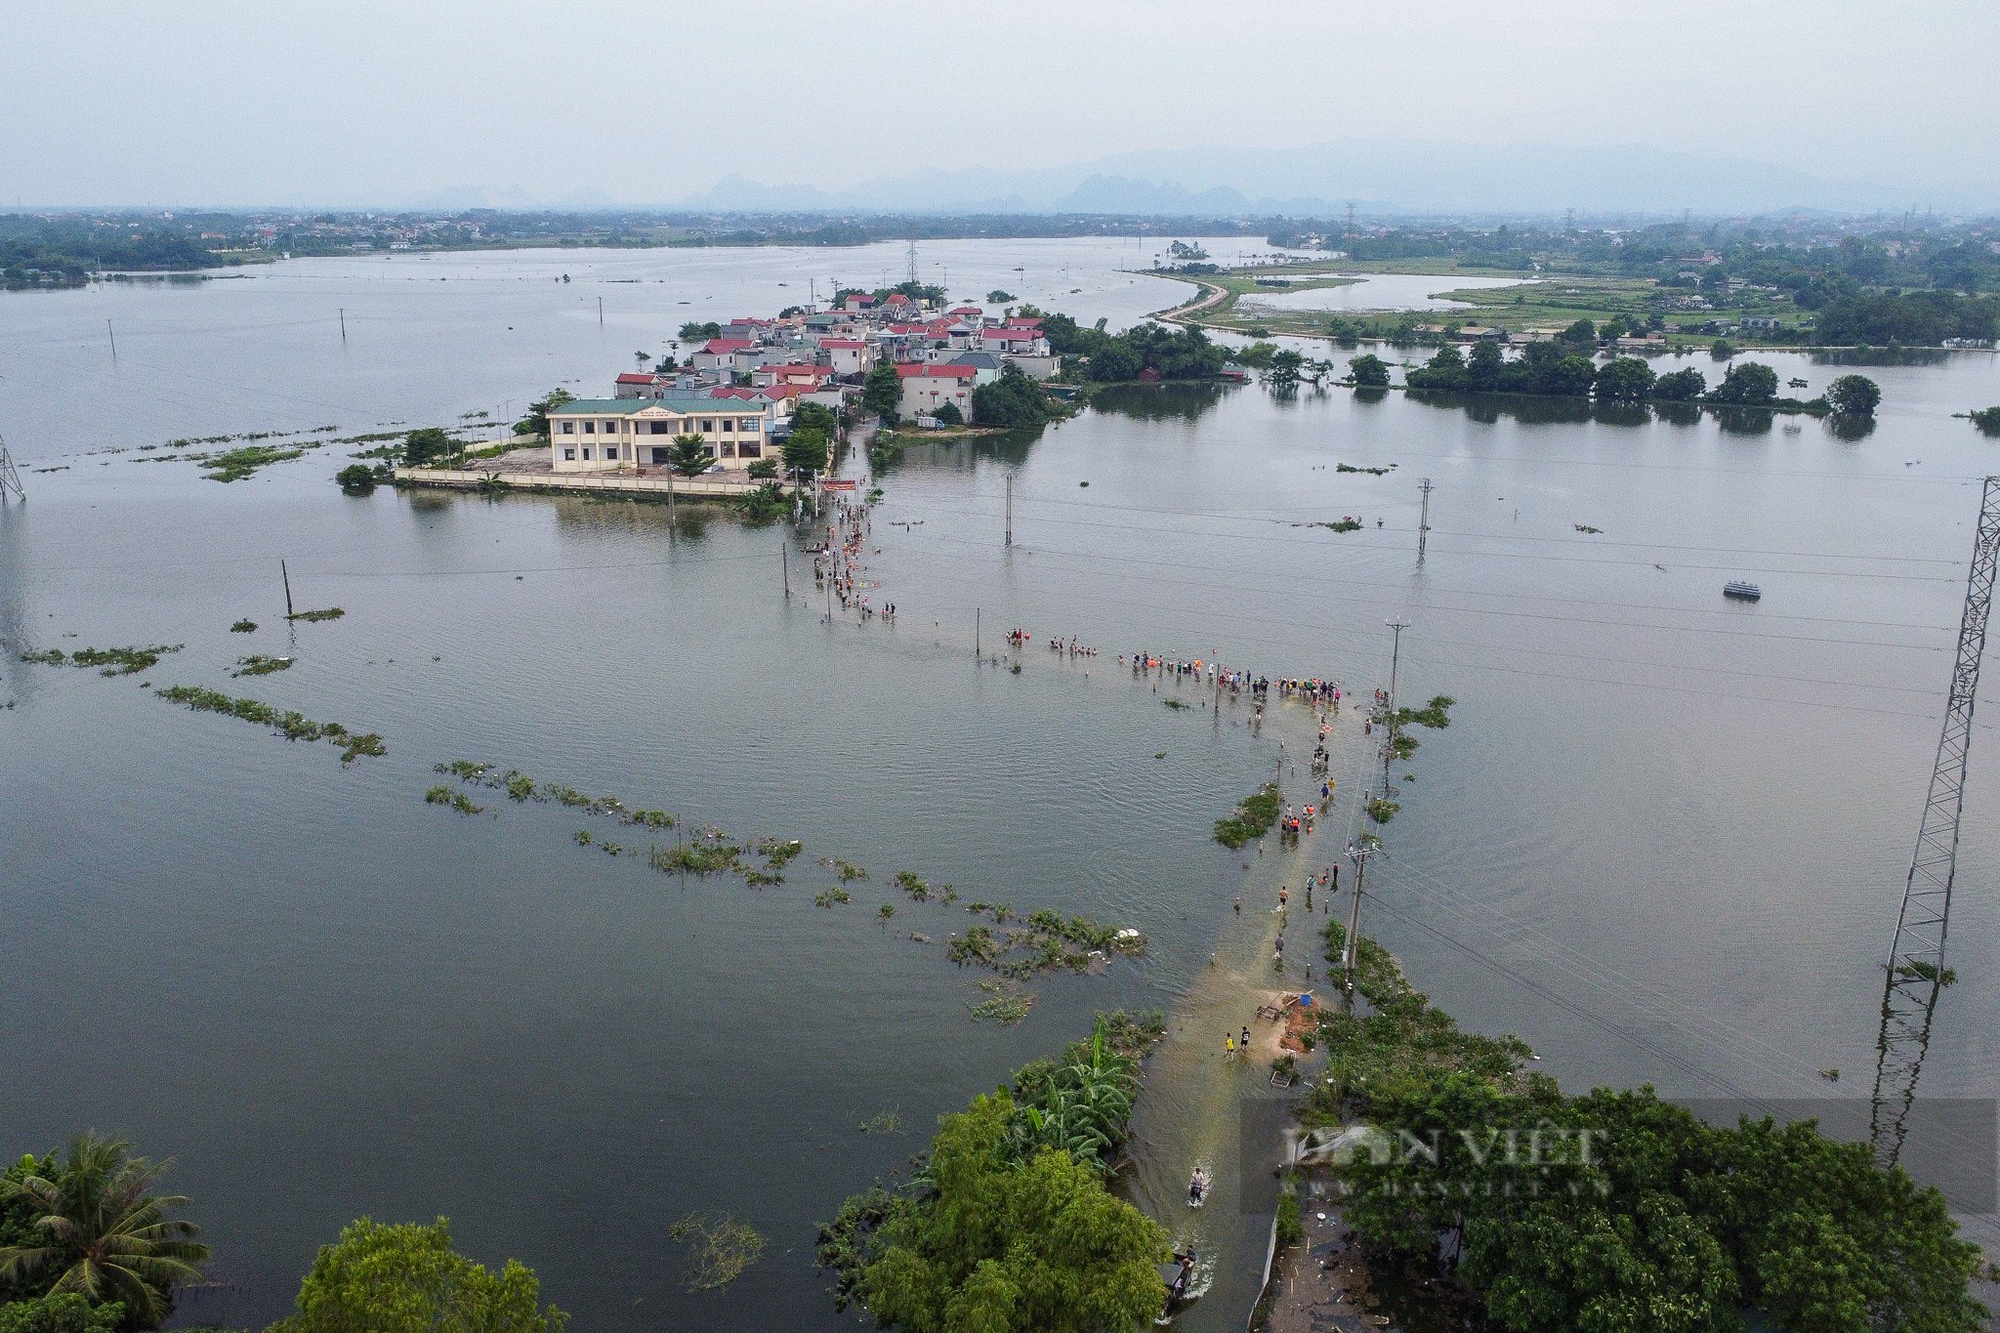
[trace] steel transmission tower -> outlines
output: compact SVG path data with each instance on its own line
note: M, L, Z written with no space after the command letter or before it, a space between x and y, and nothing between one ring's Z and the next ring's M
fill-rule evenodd
M0 501L4 501L10 492L20 500L25 501L25 491L4 438L0 436Z
M1878 1064L1871 1102L1871 1146L1884 1166L1895 1163L1901 1151L1938 997L1947 980L1944 956L1976 689L1986 639L2000 540L2000 477L1985 477L1949 698L1917 842L1887 963L1878 1037Z

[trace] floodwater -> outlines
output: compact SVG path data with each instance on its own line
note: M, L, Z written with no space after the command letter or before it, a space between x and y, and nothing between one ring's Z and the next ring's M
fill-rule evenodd
M1352 709L1337 720L1334 816L1300 850L1229 853L1207 839L1211 821L1311 744L1312 718L1284 706L1255 734L1245 705L1129 675L1115 659L1136 649L1386 685L1391 619L1403 619L1401 697L1455 696L1452 727L1420 737L1363 921L1468 1027L1521 1033L1567 1084L1652 1082L1674 1096L1866 1096L1880 973L1935 740L1979 490L1996 448L1950 414L2000 400L1990 354L1871 369L1886 397L1874 432L1844 440L1813 420L1670 421L1524 401L1434 402L1260 389L1130 389L1039 436L910 449L879 475L868 594L901 615L864 624L781 591L780 529L623 503L391 493L349 499L327 481L349 451L331 447L228 487L107 449L224 431L446 422L566 383L594 388L685 319L775 313L808 279L895 280L907 256L887 245L862 251L549 252L296 262L217 282L0 297L0 418L33 497L0 513L0 633L8 648L184 643L142 677L0 663L0 795L8 820L0 1053L15 1088L0 1149L41 1150L90 1125L169 1155L221 1262L191 1316L247 1325L283 1313L315 1249L352 1217L451 1218L461 1249L534 1265L546 1295L596 1329L836 1327L810 1254L814 1221L921 1147L932 1118L1084 1031L1093 1009L1164 1007L1171 1021L1137 1120L1131 1194L1215 1260L1188 1329L1239 1327L1263 1260L1264 1198L1236 1143L1237 1099L1266 1095L1262 1068L1223 1064L1222 1034L1318 958L1296 897L1301 875L1332 860L1372 772ZM907 901L889 880L904 868L977 899L1076 912L1147 932L1151 954L1100 975L1043 978L1019 1027L972 1023L977 977L943 961L960 907ZM663 841L567 809L484 794L473 818L423 803L435 762L476 758L729 830L805 841L782 887L667 877L574 840ZM1952 950L1962 978L1941 1003L1925 1092L1991 1097L2000 991L1976 961L1995 949L1996 749L1976 726ZM956 297L994 288L1116 326L1180 299L1184 286L1119 270L1147 257L1130 241L925 244ZM384 735L387 757L357 760L153 699L144 682L206 684ZM665 1228L693 1211L739 1215L770 1238L762 1260L727 1292L687 1294ZM1096 659L1025 649L1019 674L974 660L1013 626L1096 645ZM825 855L868 867L850 905L817 909ZM343 620L284 628L280 557L301 606L341 605ZM246 652L295 655L291 671L231 681L229 665ZM1284 975L1270 961L1277 885L1293 888ZM1182 1196L1195 1161L1215 1170L1218 1194L1194 1216ZM1848 367L1766 358L1817 388ZM1433 480L1426 560L1415 561L1420 477ZM1724 603L1721 583L1759 581L1760 604ZM1006 475L1014 474L1014 545L1003 542ZM892 1109L902 1133L859 1130Z
M1436 276L1398 274L1358 275L1357 281L1342 285L1294 291L1262 290L1243 298L1238 305L1263 307L1278 312L1321 311L1342 313L1396 311L1445 311L1471 308L1462 302L1437 298L1437 293L1454 290L1517 286L1524 280L1516 277Z

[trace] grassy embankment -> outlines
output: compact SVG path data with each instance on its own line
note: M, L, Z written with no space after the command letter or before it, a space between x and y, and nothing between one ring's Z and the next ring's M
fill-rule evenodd
M1583 318L1600 325L1617 316L1638 324L1657 314L1665 320L1668 348L1706 349L1715 335L1674 332L1677 325L1720 321L1738 324L1745 316L1772 317L1795 329L1805 315L1793 304L1771 301L1768 293L1744 292L1713 295L1714 310L1668 309L1665 303L1688 292L1661 288L1650 279L1514 272L1466 267L1435 259L1244 268L1215 275L1159 274L1226 294L1221 301L1175 316L1181 322L1255 336L1326 337L1337 333L1366 338L1395 338L1446 325L1499 324L1511 330L1560 330ZM1257 302L1256 296L1342 285L1382 273L1521 278L1520 282L1499 288L1453 289L1441 281L1433 296L1462 303L1462 309L1430 312L1337 312L1275 309ZM1801 339L1764 338L1739 330L1731 340L1744 347L1793 347ZM1285 289L1258 287L1258 276L1291 278L1293 285Z

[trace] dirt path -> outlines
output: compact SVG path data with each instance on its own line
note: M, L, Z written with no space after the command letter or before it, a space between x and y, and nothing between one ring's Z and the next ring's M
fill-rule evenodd
M1231 291L1226 287L1216 287L1208 290L1206 294L1192 301L1155 313L1149 317L1163 322L1178 323L1190 322L1190 317L1216 308L1232 297ZM1199 283L1197 288L1210 288L1209 284Z

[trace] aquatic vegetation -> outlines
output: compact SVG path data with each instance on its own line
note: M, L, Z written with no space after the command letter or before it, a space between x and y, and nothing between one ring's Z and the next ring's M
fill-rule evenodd
M1009 981L986 980L977 983L978 989L987 995L986 999L966 1002L968 1013L975 1022L993 1021L1005 1026L1015 1025L1026 1018L1036 997Z
M770 869L780 869L798 856L803 850L803 844L798 840L780 840L766 835L755 844L754 850L767 858Z
M753 866L740 866L739 869L746 885L753 887L783 884L785 880L782 874L759 869Z
M259 444L252 444L213 454L190 454L189 458L209 469L204 475L205 479L227 483L249 478L262 468L276 463L300 458L310 449L319 447L319 442L310 442L291 447Z
M912 900L921 902L929 899L929 884L913 872L905 870L896 872L893 882L906 893Z
M1338 521L1323 521L1307 523L1301 526L1323 528L1336 533L1345 533L1358 530L1363 526L1359 521L1348 516Z
M1363 474L1377 476L1386 476L1395 465L1391 465L1387 467L1364 467L1352 465L1343 462L1336 464L1336 473Z
M904 1133L898 1107L891 1107L859 1123L862 1133L884 1134L899 1134Z
M475 815L483 812L483 807L476 805L462 792L456 790L447 784L439 784L430 788L425 794L425 802L433 804L448 806L463 815Z
M654 829L666 829L674 827L677 822L674 816L664 811L640 809L627 812L623 819L623 823Z
M1401 808L1400 803L1381 797L1375 797L1366 802L1364 810L1370 820L1377 824L1385 824L1391 821Z
M652 848L648 857L648 864L662 873L688 873L704 876L720 872L741 869L739 859L743 848L729 843L698 840L674 844L670 849Z
M1238 849L1267 831L1276 821L1281 810L1280 792L1276 784L1271 782L1241 801L1232 817L1216 821L1213 836L1214 840L1232 849Z
M2000 436L2000 405L1968 412L1968 417L1980 432L1989 436Z
M893 917L896 911L895 904L885 903L878 906L878 917L885 923Z
M436 763L433 770L441 774L450 774L467 783L479 782L492 767L491 764L465 760L455 760L448 763Z
M535 796L535 785L532 779L514 770L504 777L504 788L508 798L520 803ZM568 804L577 804L577 802L564 802Z
M1181 710L1189 708L1190 705L1179 699L1170 697L1162 700L1164 706L1173 710Z
M232 677L253 676L262 676L290 669L295 664L291 657L272 657L259 654L254 654L238 659L237 668L230 673Z
M1002 944L989 927L980 924L969 928L964 935L954 935L947 948L947 960L961 966L970 963L992 966L997 964Z
M156 696L196 711L215 712L265 726L289 740L326 741L341 747L343 765L363 756L378 757L387 754L381 735L374 733L351 733L343 724L315 722L294 711L280 710L269 704L246 698L235 698L221 692L201 687L178 685L153 691Z
M237 620L230 627L230 633L254 633L258 627L257 622L246 618Z
M345 615L344 609L337 606L295 613L287 616L287 620L315 623L339 619Z
M1392 739L1391 746L1394 756L1399 759L1407 759L1411 757L1420 744L1415 738L1402 734L1398 734Z
M1452 696L1439 695L1434 697L1421 709L1404 708L1397 710L1394 719L1395 726L1419 725L1432 729L1442 729L1449 726L1449 711L1457 702Z
M1573 524L1574 531L1588 535L1600 535L1603 530L1593 526L1582 524Z
M573 836L578 845L587 846L591 844L593 840L592 834L587 830L577 830Z
M838 904L851 903L852 895L845 888L836 887L816 894L814 900L814 906L824 908L830 908Z
M822 863L835 871L839 879L842 883L868 879L869 875L865 868L836 857L837 858L823 858Z
M38 652L22 652L19 657L22 662L46 665L68 665L81 668L97 667L104 676L130 675L149 669L156 664L162 656L180 651L183 645L156 645L148 647L83 648L67 654L58 647Z
M691 1247L689 1266L685 1279L686 1289L691 1292L713 1290L728 1286L761 1256L766 1242L764 1237L740 1219L725 1214L714 1219L691 1213L668 1228L668 1239Z

